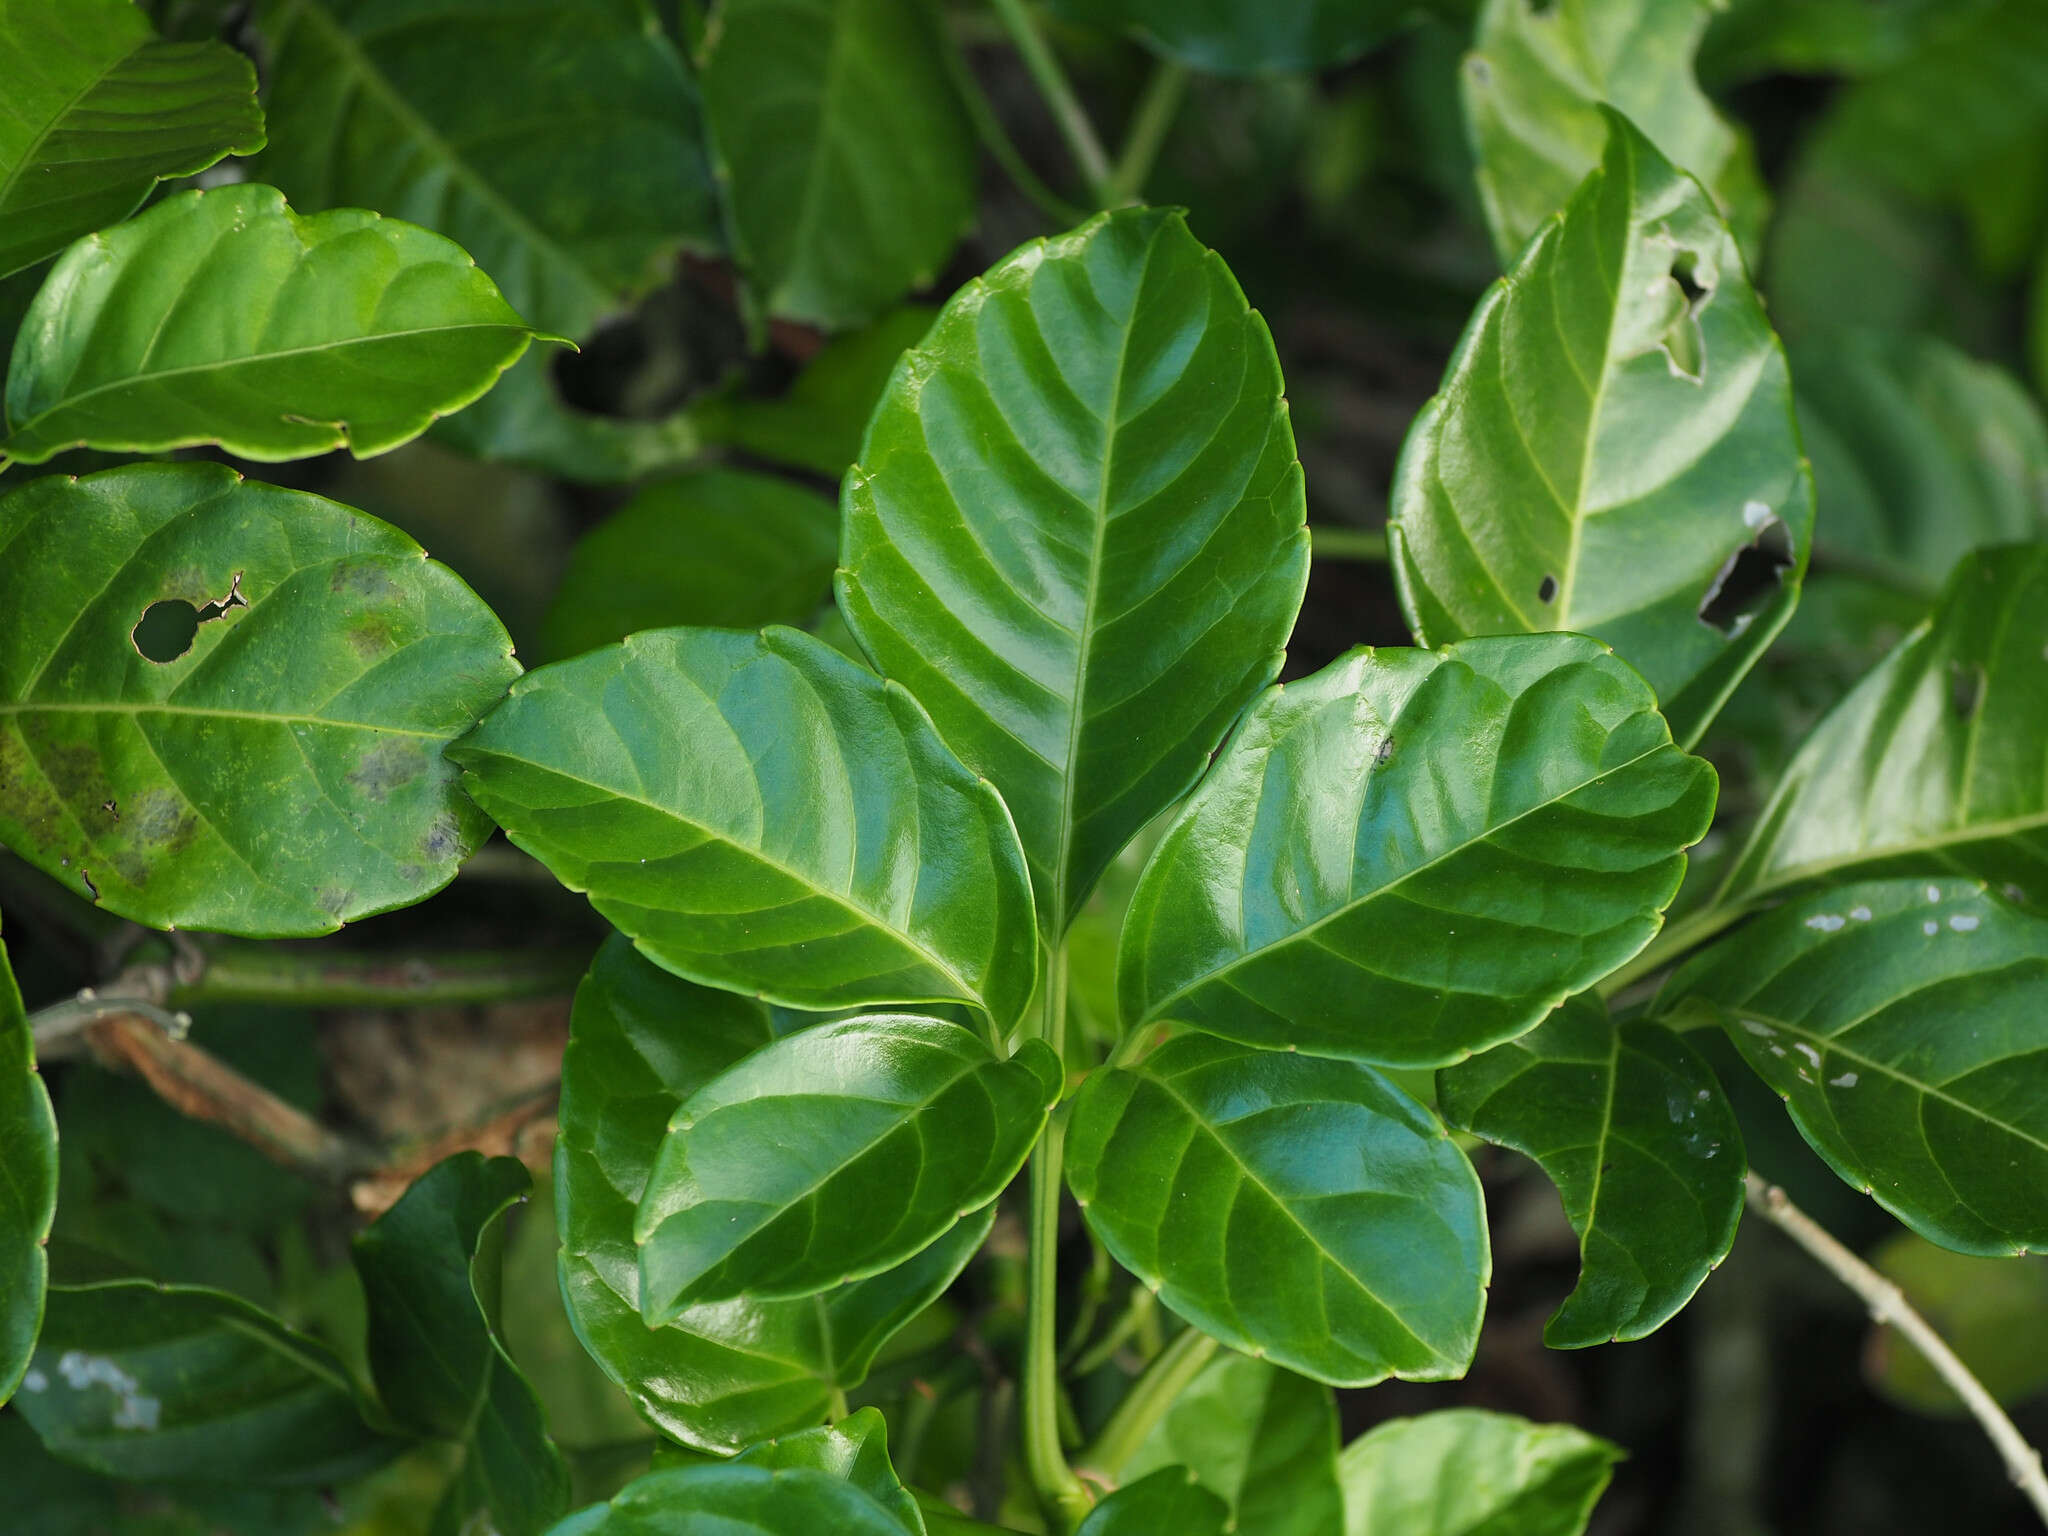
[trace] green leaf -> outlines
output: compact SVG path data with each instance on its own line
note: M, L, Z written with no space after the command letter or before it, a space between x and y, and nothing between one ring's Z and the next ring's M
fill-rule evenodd
M1785 773L1715 901L1730 905L1798 885L1862 873L1928 868L1966 873L1996 881L2012 899L2048 905L2048 769L2048 667L2048 543L1980 551L1959 563L1938 608L1820 722Z
M768 1299L811 1295L844 1281L868 1277L909 1259L998 1196L1023 1165L1063 1084L1059 1061L1042 1041L1030 1040L1009 1060L998 1059L975 1033L952 1023L906 1015L867 1015L812 1026L762 1048L698 1089L677 1108L655 1159L634 1227L641 1255L641 1306L650 1324L666 1321L687 1305L743 1295Z
M1479 1183L1469 1163L1434 1118L1381 1075L1357 1063L1246 1048L1197 1034L1170 1040L1138 1066L1093 1073L1078 1097L1067 1141L1068 1177L1090 1226L1113 1255L1179 1313L1220 1341L1334 1385L1366 1386L1392 1375L1430 1381L1461 1375L1473 1356L1490 1262Z
M300 218L273 187L235 185L175 195L127 223L78 243L56 264L23 322L7 377L5 454L36 464L72 447L149 452L209 443L258 461L289 460L347 447L358 458L389 451L482 395L526 348L533 334L463 250L436 234L356 208Z
M1479 196L1504 267L1557 210L1564 208L1585 176L1599 165L1609 133L1603 105L1627 116L1669 161L1707 187L1745 252L1759 250L1767 201L1753 154L1744 137L1720 117L1694 80L1693 61L1714 6L1698 0L1487 0L1460 76L1465 115L1476 158Z
M1077 21L1126 32L1154 51L1202 70L1225 75L1251 75L1272 71L1318 70L1352 60L1400 31L1421 7L1414 0L1202 0L1055 0L1054 10Z
M1793 350L1801 433L1812 462L1819 501L1817 535L1823 555L1836 557L1900 589L1924 592L1930 603L1960 556L1983 546L2048 536L2048 424L2025 389L2003 369L1976 360L1932 336L1851 330Z
M702 1451L725 1452L823 1420L834 1392L857 1387L888 1338L946 1289L983 1242L995 1213L992 1205L895 1270L804 1300L768 1302L745 1298L696 1306L651 1330L642 1322L633 1218L669 1120L683 1099L772 1038L767 1009L757 1000L697 987L656 968L616 935L600 953L577 996L563 1072L556 1178L563 1294L580 1336L600 1364L662 1431Z
M0 77L8 82L6 111L0 115L0 276L30 266L92 230L112 225L134 210L159 179L196 174L229 154L252 154L264 144L263 116L255 101L256 76L248 57L220 43L168 43L158 40L143 11L126 0L65 0L13 6L0 19Z
M1214 1359L1178 1397L1120 1473L1127 1483L1165 1467L1182 1466L1230 1507L1233 1530L1240 1536L1329 1536L1343 1527L1343 1503L1337 1475L1338 1424L1335 1400L1329 1388L1251 1357L1226 1352Z
M552 378L552 349L531 351L505 374L497 386L476 405L435 425L433 439L468 456L591 484L619 484L676 472L703 457L706 443L689 409L650 419L600 415L572 407L559 396Z
M1715 87L1781 74L1861 76L1897 63L1917 50L1942 23L1958 13L1985 6L1988 0L1896 0L1878 7L1865 0L1732 0L1713 20L1700 51L1700 75Z
M579 542L573 551L542 632L547 655L567 658L618 640L636 631L684 624L749 629L771 624L802 625L828 602L838 543L837 509L813 492L775 477L735 470L713 470L649 485Z
M1229 1527L1229 1506L1202 1486L1187 1468L1169 1467L1111 1493L1083 1521L1076 1536L1197 1536L1222 1536Z
M143 923L272 937L308 936L422 899L445 884L487 829L442 753L518 675L507 634L469 589L398 530L319 497L246 481L221 465L196 463L132 465L81 478L43 477L0 499L0 700L0 842L107 909Z
M1178 213L1137 208L1099 216L1065 237L1028 244L959 293L897 370L846 483L840 602L848 623L881 670L914 691L963 760L994 783L1017 819L1047 935L1060 935L1110 860L1146 822L1190 789L1232 720L1277 671L1305 586L1308 552L1301 478L1271 338L1219 258L1196 242Z
M1479 304L1436 397L1415 420L1398 464L1389 537L1405 611L1419 639L1432 645L1477 634L1573 629L1606 641L1650 681L1680 741L1690 745L1793 610L1812 539L1813 493L1794 422L1788 366L1727 231L1707 199L1628 123L1613 115L1605 160Z
M49 1450L68 1461L120 1478L270 1488L328 1484L370 1470L402 1447L367 1426L341 1363L324 1345L288 1329L246 1302L219 1291L127 1280L84 1286L52 1286L37 1353L13 1405L32 1424Z
M1439 651L1358 649L1310 678L1273 689L1253 707L1148 863L1126 920L1118 970L1126 1021L1174 1020L1243 1042L1406 1066L1442 1066L1532 1028L1557 1005L1637 953L1655 934L1684 873L1684 849L1704 835L1714 806L1714 770L1676 749L1643 681L1595 640L1547 635L1465 641Z
M370 1363L383 1405L399 1422L417 1434L455 1442L462 1458L444 1503L459 1528L478 1507L488 1507L494 1528L506 1536L537 1536L569 1504L569 1471L546 1431L539 1402L496 1334L503 1214L526 1195L531 1181L518 1160L464 1151L434 1166L354 1242L354 1260L368 1303Z
M1346 1448L1339 1463L1346 1497L1346 1536L1481 1536L1580 1536L1622 1453L1618 1447L1567 1425L1538 1425L1512 1416L1471 1409L1452 1409L1384 1423Z
M1020 1017L1034 988L1036 952L1028 877L1003 802L953 757L916 701L808 635L778 627L757 635L697 628L655 631L528 675L452 753L473 796L512 837L668 969L707 984L745 990L794 1007L828 1009L875 1003L961 1001L983 1010L1000 1030Z
M879 1410L869 1406L831 1426L820 1426L750 1447L737 1461L772 1469L807 1467L853 1484L893 1516L903 1529L917 1536L925 1536L926 1527L917 1502L895 1474L887 1452L886 1427Z
M905 1526L858 1487L834 1475L805 1466L771 1468L736 1462L658 1471L635 1480L599 1510L580 1512L554 1528L552 1536L744 1536L903 1536Z
M1680 1310L1731 1248L1744 1199L1744 1151L1735 1115L1710 1067L1676 1035L1654 1024L1616 1025L1596 996L1571 998L1538 1029L1438 1075L1438 1108L1449 1124L1534 1158L1555 1183L1582 1247L1580 1283L1545 1327L1544 1342L1552 1348L1575 1348L1647 1336Z
M974 219L977 163L975 133L947 70L934 12L915 0L723 0L700 65L705 115L728 197L733 245L769 315L833 329L866 323L915 288L930 285Z
M0 944L0 1165L9 1176L0 1182L0 1404L4 1404L22 1382L42 1320L48 1268L45 1247L55 1210L58 1174L57 1127L43 1082L36 1069L34 1043L4 946Z
M839 480L858 456L865 427L903 352L918 345L930 329L936 311L924 305L906 305L891 311L869 327L833 339L816 354L785 392L777 397L720 396L691 404L691 414L706 437L767 460Z
M1960 1252L1996 1255L2048 1249L2048 921L1992 898L1978 882L1913 878L1846 885L1788 903L1758 917L1678 970L1659 993L1654 1013L1680 1017L1703 1009L1724 1028L1749 1065L1784 1099L1799 1131L1837 1173L1928 1239Z
M1903 1289L1911 1305L1925 1317L1996 1400L2013 1405L2048 1392L2048 1258L2004 1259L1959 1255L1903 1231L1890 1238L1871 1255L1874 1266ZM1917 1412L1961 1419L1969 1411L1919 1350L1903 1345L1890 1327L1872 1323L1864 1354L1866 1372L1876 1390L1889 1400Z

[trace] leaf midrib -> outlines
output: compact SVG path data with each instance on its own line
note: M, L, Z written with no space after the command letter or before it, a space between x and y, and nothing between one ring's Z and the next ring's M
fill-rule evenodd
M170 704L73 702L52 703L0 701L0 716L39 713L115 714L132 715L162 713L194 718L238 719L266 724L323 726L365 731L444 743L461 734L461 730L441 732L313 715L273 713Z

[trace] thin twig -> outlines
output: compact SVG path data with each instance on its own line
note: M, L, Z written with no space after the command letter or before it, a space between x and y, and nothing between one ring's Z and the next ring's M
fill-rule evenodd
M1911 1305L1898 1285L1870 1266L1791 1202L1785 1191L1751 1172L1747 1177L1748 1206L1780 1228L1864 1301L1874 1322L1894 1328L1919 1351L1977 1419L2005 1463L2008 1474L2042 1520L2048 1526L2048 1479L2040 1453L2027 1442L2003 1408L1926 1320Z

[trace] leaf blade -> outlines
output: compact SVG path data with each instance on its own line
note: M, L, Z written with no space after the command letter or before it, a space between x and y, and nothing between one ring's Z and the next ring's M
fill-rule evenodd
M1346 1536L1371 1536L1396 1529L1408 1536L1464 1536L1468 1532L1498 1529L1520 1536L1581 1536L1622 1452L1618 1447L1566 1425L1537 1425L1513 1416L1468 1409L1451 1409L1385 1423L1345 1448L1340 1464L1346 1494Z
M48 1268L45 1249L55 1212L58 1179L57 1127L46 1089L36 1067L33 1037L4 947L0 943L0 1156L11 1176L0 1182L0 1406L16 1392L29 1366L44 1313Z

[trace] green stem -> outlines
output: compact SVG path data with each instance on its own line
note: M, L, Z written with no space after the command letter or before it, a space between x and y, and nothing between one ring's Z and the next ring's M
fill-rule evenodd
M212 1003L248 1003L316 1007L420 1007L497 1002L572 993L591 960L588 948L539 948L530 950L429 952L395 955L314 945L305 947L217 942L204 946L204 967L192 982L172 985L164 1001L183 1008Z
M827 1410L828 1422L836 1424L848 1417L849 1409L846 1394L842 1388L835 1386L829 1391Z
M1117 202L1142 202L1144 187L1184 99L1188 76L1185 66L1171 60L1162 60L1155 68L1136 107L1109 183Z
M1059 196L1036 174L1007 132L972 67L953 28L939 24L940 47L949 72L981 142L1021 194L1051 220L1064 229L1087 219L1088 211Z
M1371 530L1315 525L1310 528L1312 556L1317 559L1346 560L1373 563L1385 563L1389 556L1387 535L1384 530Z
M1097 206L1108 206L1114 202L1111 165L1097 134L1058 61L1025 6L1024 0L990 0L991 6L1002 21L1049 110Z
M1133 1385L1091 1446L1082 1453L1079 1464L1113 1484L1155 1425L1215 1354L1218 1342L1190 1326L1174 1338Z
M1602 998L1611 998L1637 981L1652 974L1682 957L1685 953L1714 937L1746 915L1749 908L1737 902L1728 906L1710 905L1666 927L1641 953L1600 982L1596 990Z
M1128 1304L1101 1339L1083 1353L1073 1365L1071 1374L1077 1378L1088 1376L1112 1359L1123 1346L1138 1333L1146 1318L1152 1315L1157 1306L1156 1295L1142 1286L1135 1286Z

